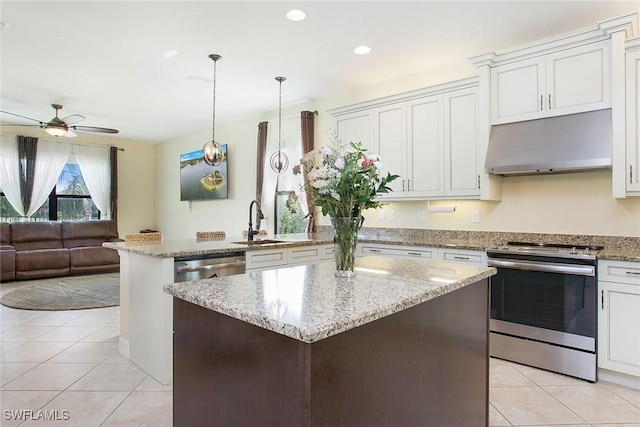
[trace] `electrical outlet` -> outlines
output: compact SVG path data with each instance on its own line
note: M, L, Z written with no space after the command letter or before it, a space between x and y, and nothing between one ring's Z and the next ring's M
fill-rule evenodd
M474 223L480 223L480 210L472 210L471 217L471 222Z
M388 215L389 213L389 221L393 222L394 220L395 222L395 211L393 210L389 210Z
M380 221L384 221L385 217L384 212L385 211L381 209L379 210L378 211L378 220Z
M425 222L425 211L418 211L417 216L417 221L420 222Z

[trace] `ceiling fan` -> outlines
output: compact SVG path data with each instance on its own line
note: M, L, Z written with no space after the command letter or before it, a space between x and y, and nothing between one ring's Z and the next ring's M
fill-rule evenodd
M50 104L55 109L56 113L55 117L46 122L6 111L0 110L0 113L3 113L34 121L40 123L37 125L12 125L6 124L6 126L36 126L42 128L49 134L56 137L60 136L73 137L77 137L76 131L93 132L113 134L120 133L117 129L87 126L77 126L74 124L86 119L84 116L77 114L73 114L63 118L59 118L59 110L62 109L62 105L58 104Z

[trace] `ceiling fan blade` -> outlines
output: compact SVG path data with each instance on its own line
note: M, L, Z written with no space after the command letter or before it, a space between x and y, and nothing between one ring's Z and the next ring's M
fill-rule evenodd
M104 133L115 134L119 133L119 130L115 129L98 127L86 126L70 126L69 128L74 130L92 132Z
M70 129L68 129L64 136L70 138L77 137L78 135L74 130Z
M64 122L68 125L74 124L79 122L85 120L85 117L81 115L77 114L73 114L66 117L61 120Z
M0 110L0 114L1 113L12 115L18 117L19 117L37 122L41 124L45 123L39 120L24 116L6 111L2 110Z
M41 128L44 127L43 124L33 125L20 124L10 123L0 123L0 126L11 127L37 127Z

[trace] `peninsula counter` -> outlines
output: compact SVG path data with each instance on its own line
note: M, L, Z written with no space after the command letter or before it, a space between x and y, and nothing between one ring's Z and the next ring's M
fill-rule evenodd
M328 262L190 282L165 285L163 290L174 297L174 425L251 426L265 425L326 426L385 425L486 426L488 418L488 278L496 272L493 268L437 263L421 260L380 257L363 257L356 260L356 278L338 279L333 277L334 263Z

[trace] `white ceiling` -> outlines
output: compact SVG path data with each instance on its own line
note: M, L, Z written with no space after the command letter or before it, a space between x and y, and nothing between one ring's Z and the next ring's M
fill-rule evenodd
M51 102L65 105L60 115L81 114L87 117L81 125L119 128L119 137L142 142L159 142L211 128L212 84L196 79L185 79L190 75L212 80L213 63L207 56L213 52L223 56L217 64L216 125L251 114L278 109L278 84L273 77L283 74L283 105L288 105L345 91L450 64L490 51L504 49L594 25L601 20L639 11L640 1L468 1L225 1L10 1L0 0L0 21L8 24L1 33L0 94L1 109L45 121L54 116ZM308 15L305 21L291 23L284 14L293 7L303 9ZM353 48L362 44L370 45L372 52L365 56L354 55ZM29 123L3 114L2 123ZM169 59L162 56L170 49L179 53Z

